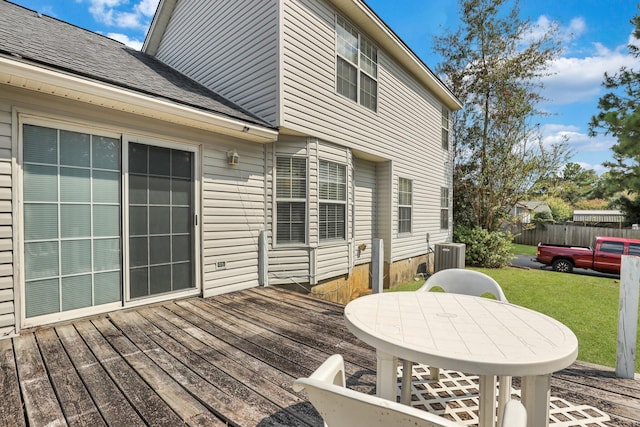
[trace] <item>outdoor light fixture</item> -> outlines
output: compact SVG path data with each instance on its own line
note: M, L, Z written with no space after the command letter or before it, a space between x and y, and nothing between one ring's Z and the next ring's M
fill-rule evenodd
M230 165L235 166L239 164L239 156L236 150L231 150L226 153L227 157L227 161L228 165Z

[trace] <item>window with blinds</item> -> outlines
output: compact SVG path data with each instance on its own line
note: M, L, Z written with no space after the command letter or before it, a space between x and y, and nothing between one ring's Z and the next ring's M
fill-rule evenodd
M441 209L440 224L440 228L444 230L449 228L449 188L445 187L441 187Z
M121 301L121 180L120 139L25 124L23 128L24 245L26 318Z
M412 180L403 178L399 178L398 185L398 233L410 233L412 230Z
M298 157L284 157L278 156L276 160L276 239L277 243L306 243L306 214L307 192L307 159Z
M370 41L365 38L350 24L343 18L338 15L336 25L336 89L338 93L360 104L373 111L377 111L377 74L378 50Z
M346 201L347 197L346 182L346 166L331 162L321 160L319 164L319 234L320 240L345 239L346 233Z
M444 106L442 106L442 116L441 120L442 124L441 123L442 133L442 148L448 151L449 147L449 110Z

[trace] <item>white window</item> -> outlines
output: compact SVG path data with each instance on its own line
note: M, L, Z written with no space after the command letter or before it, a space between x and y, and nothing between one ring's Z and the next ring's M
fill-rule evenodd
M449 228L449 188L445 187L441 187L441 207L440 224L440 228L444 230Z
M410 233L412 230L412 181L404 178L399 178L398 187L398 233Z
M373 111L377 111L377 48L357 31L354 27L338 15L336 26L336 48L337 52L336 67L336 89L338 93L360 104Z
M307 164L306 158L294 157L277 157L276 162L276 190L277 220L276 241L279 243L306 243L306 238Z
M326 161L320 161L319 178L319 199L320 203L319 220L319 226L320 240L339 239L344 240L346 235L346 166Z
M442 106L442 148L448 151L449 147L449 110L444 106Z

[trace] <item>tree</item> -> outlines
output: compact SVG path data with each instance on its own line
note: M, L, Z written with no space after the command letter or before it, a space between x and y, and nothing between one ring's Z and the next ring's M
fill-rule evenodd
M500 9L508 0L459 0L462 23L457 31L434 38L434 50L444 58L436 70L466 107L452 116L452 140L454 163L454 220L456 225L479 226L488 230L496 230L508 216L510 210L545 173L558 170L568 154L565 142L549 147L543 146L538 126L533 119L540 113L535 106L541 101L541 78L546 75L551 60L559 55L558 26L553 26L539 38L534 38L531 24L519 18L518 1L507 14Z
M570 220L573 218L573 207L564 200L556 197L547 198L546 202L549 207L550 208L553 220L557 222L562 222Z
M574 205L580 201L591 198L593 192L598 184L599 178L595 171L591 169L586 169L577 163L569 162L564 167L560 174L551 174L540 179L533 187L530 193L531 197L554 198L559 198L571 205Z
M621 192L613 204L625 213L628 220L633 223L640 223L640 155L640 71L623 66L618 72L612 75L605 73L603 85L609 91L599 99L598 105L599 113L592 117L589 126L591 136L595 136L599 133L611 135L616 138L617 142L612 148L614 161L603 163L609 169L607 181L612 190ZM633 58L640 59L640 47L637 42L640 41L640 15L635 15L630 22L634 27L633 34L635 41L628 45L629 53Z

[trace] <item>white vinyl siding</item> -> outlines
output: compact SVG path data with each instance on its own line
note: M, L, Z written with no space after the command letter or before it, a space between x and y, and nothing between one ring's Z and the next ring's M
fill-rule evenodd
M354 158L355 202L355 220L354 229L355 258L355 263L358 264L370 262L371 258L372 242L377 233L377 219L379 214L377 207L377 194L376 163L358 158ZM365 246L364 250L358 249L363 243Z
M278 0L217 0L179 0L164 34L156 56L162 61L267 121L275 125L277 120L278 86L277 82L278 44Z
M258 285L258 242L260 231L265 228L265 186L264 147L250 143L215 138L203 146L203 205L202 218L203 240L202 244L203 258L204 294L209 295ZM239 155L239 164L234 166L227 165L226 152L230 149L236 150Z
M440 230L440 188L450 184L449 151L442 149L442 102L399 65L382 48L378 49L377 59L378 103L376 112L356 106L353 101L336 92L336 46L335 23L339 13L325 1L299 0L284 0L283 18L282 75L283 86L282 127L305 134L374 156L382 163L377 163L385 175L380 176L378 221L379 237L384 239L386 260L391 262L426 253L426 234L430 233L430 241L436 243L450 240L450 230ZM410 178L413 182L412 232L398 237L397 177Z
M12 153L11 130L11 108L0 99L0 338L15 333L15 322L16 318L14 292L13 260L12 203L12 170L11 157Z

